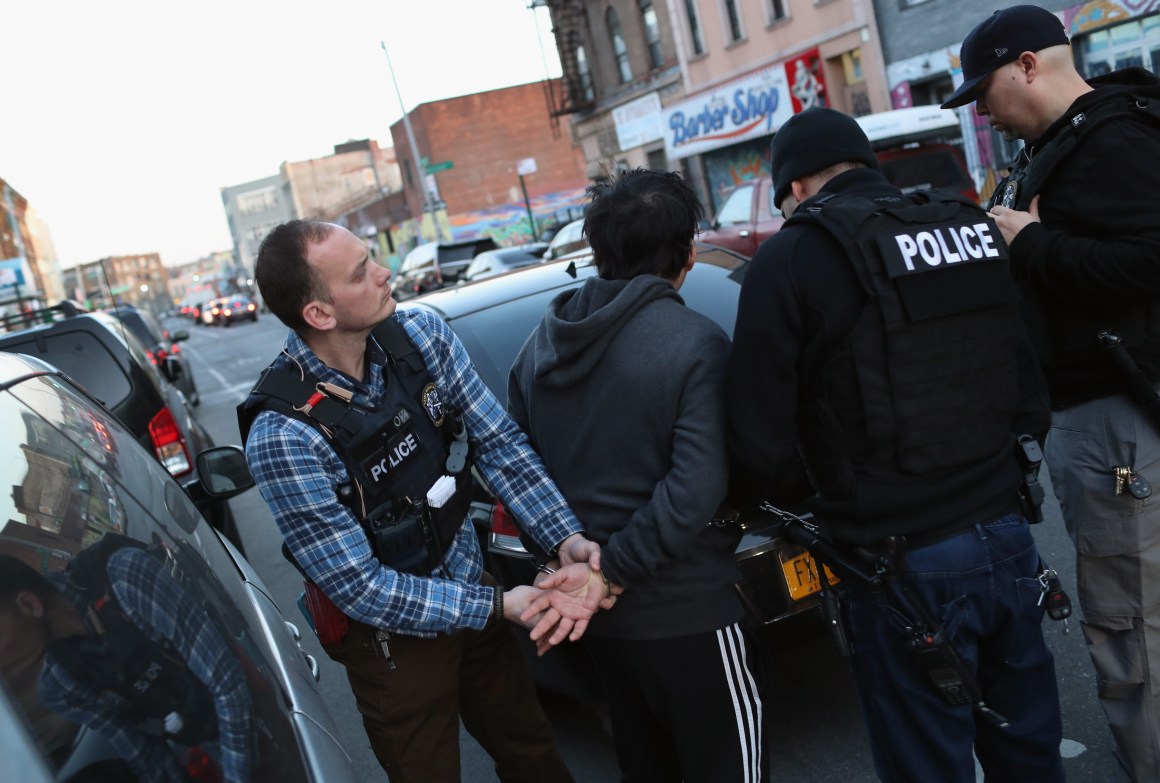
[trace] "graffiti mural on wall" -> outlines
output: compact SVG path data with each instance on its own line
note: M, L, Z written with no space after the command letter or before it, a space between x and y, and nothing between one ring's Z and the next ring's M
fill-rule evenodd
M765 137L706 154L703 158L705 163L712 200L711 211L716 212L727 194L738 184L769 175L769 150L771 137Z
M528 221L527 208L521 203L504 205L484 210L451 215L449 221L453 240L466 239L484 235L492 237L499 245L507 246L534 241ZM556 212L568 212L583 202L586 190L582 187L558 191L531 199L531 207L539 232L556 221Z
M1065 25L1071 33L1081 33L1121 21L1125 21L1133 17L1160 10L1160 0L1093 0L1093 2L1084 3L1065 10L1064 15Z

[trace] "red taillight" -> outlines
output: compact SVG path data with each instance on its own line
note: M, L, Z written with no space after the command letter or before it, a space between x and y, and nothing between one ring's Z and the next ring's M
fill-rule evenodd
M180 430L168 407L164 407L149 423L149 433L157 456L160 461L173 476L180 476L190 472L193 467Z
M181 353L181 349L177 343L173 343L170 348L168 352L171 355L177 355Z
M519 537L519 531L512 517L500 501L496 500L493 506L490 518L490 526L493 533L500 535Z
M185 752L184 764L185 770L190 779L199 783L221 783L223 776L219 767L202 747L194 747Z
M154 366L158 365L158 360L153 351L147 351L146 352L147 357Z

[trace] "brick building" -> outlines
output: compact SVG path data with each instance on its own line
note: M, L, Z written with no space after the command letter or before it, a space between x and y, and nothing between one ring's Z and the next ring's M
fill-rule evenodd
M562 222L581 205L586 185L583 154L566 128L561 128L550 116L545 84L537 82L420 104L409 115L420 158L426 158L429 188L433 183L440 238L465 238L487 234L503 245L528 241L531 234L518 172L520 162L534 159L535 171L525 175L524 183L538 230L553 222ZM402 241L414 243L416 227L425 240L436 238L431 219L424 221L424 183L412 155L402 119L390 127L402 176L405 199L411 220Z

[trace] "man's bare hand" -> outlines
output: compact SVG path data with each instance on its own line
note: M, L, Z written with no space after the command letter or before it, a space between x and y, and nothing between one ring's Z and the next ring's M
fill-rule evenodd
M1028 211L1015 210L998 205L992 208L988 214L993 217L1008 245L1012 243L1020 231L1032 222L1040 223L1039 206L1039 195L1033 198Z
M588 539L582 533L576 533L567 537L559 546L557 551L562 565L569 565L573 563L588 563L594 571L600 569L600 548L598 544Z

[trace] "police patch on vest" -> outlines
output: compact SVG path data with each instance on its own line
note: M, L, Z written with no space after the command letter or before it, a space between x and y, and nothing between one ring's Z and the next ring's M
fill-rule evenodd
M965 263L1008 260L1007 249L994 223L984 221L928 226L878 237L877 243L883 257L887 274L891 279L948 268Z
M442 426L444 419L444 405L442 401L437 388L434 383L429 383L424 386L420 395L420 400L429 417L436 427Z
M413 427L408 425L395 434L387 443L385 447L377 450L368 458L361 462L360 466L365 475L369 477L372 484L380 484L393 470L418 457L422 450L422 445Z

